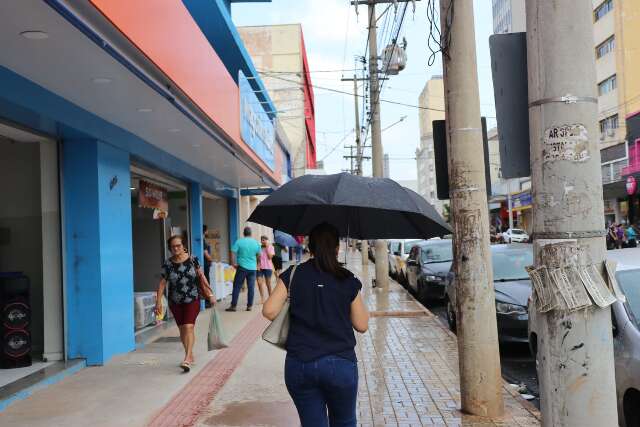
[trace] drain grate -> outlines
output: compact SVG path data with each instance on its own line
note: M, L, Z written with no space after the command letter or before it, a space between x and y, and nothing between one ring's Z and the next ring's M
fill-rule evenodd
M159 343L172 343L181 342L180 337L172 336L168 336L166 337L161 337L154 341L154 342Z
M370 311L370 317L413 317L430 316L430 313L422 310L414 310L410 311Z

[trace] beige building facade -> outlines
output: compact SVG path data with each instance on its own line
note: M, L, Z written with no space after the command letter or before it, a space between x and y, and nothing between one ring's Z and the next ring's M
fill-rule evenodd
M419 97L419 112L420 144L416 151L417 173L418 184L417 185L418 193L436 208L441 214L443 211L443 201L438 200L437 195L432 121L437 120L444 120L445 116L444 109L444 84L442 76L433 76L425 85Z
M307 61L301 24L288 24L285 25L237 27L239 34L277 109L277 116L289 142L293 177L303 175L305 171L316 167L315 136L315 121L313 93Z

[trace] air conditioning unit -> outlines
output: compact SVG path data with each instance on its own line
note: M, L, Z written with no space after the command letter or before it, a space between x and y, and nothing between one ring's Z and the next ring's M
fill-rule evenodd
M612 137L615 135L615 130L613 129L608 129L607 132L607 136Z

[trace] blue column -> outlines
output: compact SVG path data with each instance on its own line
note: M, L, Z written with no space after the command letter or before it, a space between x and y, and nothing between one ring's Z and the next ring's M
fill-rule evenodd
M191 216L190 220L191 228L191 253L199 259L202 264L203 260L203 252L204 248L203 239L203 212L202 191L201 184L192 182L189 187L189 197L190 207L189 211Z
M67 310L67 353L69 358L85 358L90 366L105 364L113 355L133 350L135 346L133 310L133 260L129 154L108 144L93 140L63 141L63 178L62 195L64 207L65 265L66 278L65 283Z
M202 266L204 263L204 258L203 254L204 250L203 233L203 212L202 191L200 183L191 182L189 188L189 197L190 207L189 211L191 216L190 220L191 228L191 254L199 259ZM205 310L205 304L204 300L200 300L201 310Z
M228 206L229 220L229 237L230 245L231 247L239 237L239 198L233 198L231 197L227 199Z

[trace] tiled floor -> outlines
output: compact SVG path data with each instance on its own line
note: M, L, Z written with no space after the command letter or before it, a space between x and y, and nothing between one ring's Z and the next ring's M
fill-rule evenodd
M437 318L421 306L397 283L391 281L388 293L379 288L371 289L368 273L360 271L360 265L354 261L349 267L359 273L369 308L374 315L371 319L369 331L358 339L358 352L360 380L358 408L360 426L540 426L538 412L534 407L504 387L505 415L498 419L489 419L465 415L460 412L460 398L456 339Z

